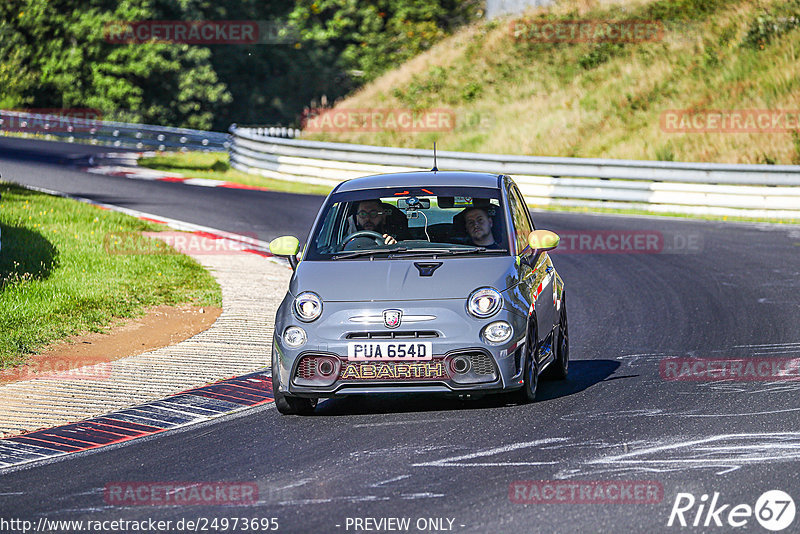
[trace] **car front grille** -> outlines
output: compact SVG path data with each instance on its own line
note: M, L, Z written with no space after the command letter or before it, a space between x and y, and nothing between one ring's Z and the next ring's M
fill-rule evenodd
M469 356L472 366L474 372L479 375L490 375L494 374L494 366L490 357L483 353L474 353Z
M340 366L340 359L336 356L332 354L316 353L308 353L301 356L294 374L293 381L296 385L305 386L327 386L332 384L336 379Z
M451 369L454 372L452 376L454 381L460 384L475 384L496 381L498 378L498 373L493 358L488 354L479 350L470 350L466 350L450 353ZM468 360L468 364L464 364L464 360Z
M378 332L351 332L346 335L346 339L365 340L413 339L428 338L435 338L439 337L438 333L434 331L380 331Z
M343 364L338 379L350 382L363 380L374 381L425 381L446 380L450 379L447 365L442 357L435 357L431 360L410 362L406 361L348 361Z
M298 366L296 374L297 377L305 379L311 379L315 377L317 373L317 362L316 358L305 356L301 361Z

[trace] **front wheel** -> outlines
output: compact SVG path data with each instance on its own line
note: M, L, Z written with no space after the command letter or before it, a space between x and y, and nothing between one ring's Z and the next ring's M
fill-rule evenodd
M525 358L523 374L523 387L513 393L514 400L520 404L526 404L534 401L536 396L538 384L539 368L537 357L538 352L536 339L537 333L535 327L529 336L525 351Z
M273 353L272 374L272 382L273 394L276 408L282 415L308 415L313 413L317 403L317 399L311 399L286 395L279 391L280 387L280 375L278 370L277 359Z
M555 359L548 367L543 374L548 380L565 380L568 374L569 360L569 340L566 303L565 299L565 295L562 295L560 315L558 331L558 342L555 348Z

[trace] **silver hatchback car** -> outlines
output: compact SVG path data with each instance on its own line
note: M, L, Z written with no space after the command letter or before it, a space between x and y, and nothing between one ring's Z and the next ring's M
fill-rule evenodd
M286 296L277 311L272 352L272 381L276 406L283 415L312 413L320 397L366 394L413 393L471 394L508 392L520 402L534 401L539 376L566 379L570 357L564 285L547 252L558 246L559 236L546 230L536 230L518 187L509 176L477 173L429 171L370 176L343 182L332 191L319 211L300 259L298 238L282 236L269 243L272 254L287 257L294 270Z

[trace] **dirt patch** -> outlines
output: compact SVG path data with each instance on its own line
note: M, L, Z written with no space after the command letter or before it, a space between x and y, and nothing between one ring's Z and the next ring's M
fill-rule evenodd
M40 354L31 355L26 364L10 369L0 371L0 384L57 374L67 379L71 376L89 378L94 375L110 373L109 362L178 343L209 328L222 312L222 308L185 306L173 307L164 305L152 308L142 317L112 325L105 334L93 333L72 337L49 347Z

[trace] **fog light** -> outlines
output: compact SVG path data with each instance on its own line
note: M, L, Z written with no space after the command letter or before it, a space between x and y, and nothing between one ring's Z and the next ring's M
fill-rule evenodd
M305 331L301 328L296 326L289 326L284 332L283 338L286 345L291 348L296 348L300 347L306 343L307 339Z
M454 372L459 374L463 374L469 371L471 365L470 361L467 357L463 356L459 356L454 358L451 364L451 367Z
M504 321L497 321L488 325L484 330L483 335L487 342L494 344L504 343L510 339L513 333L513 329L510 324Z
M319 361L317 365L317 369L321 375L326 376L330 376L334 371L334 365L331 360L326 358Z

